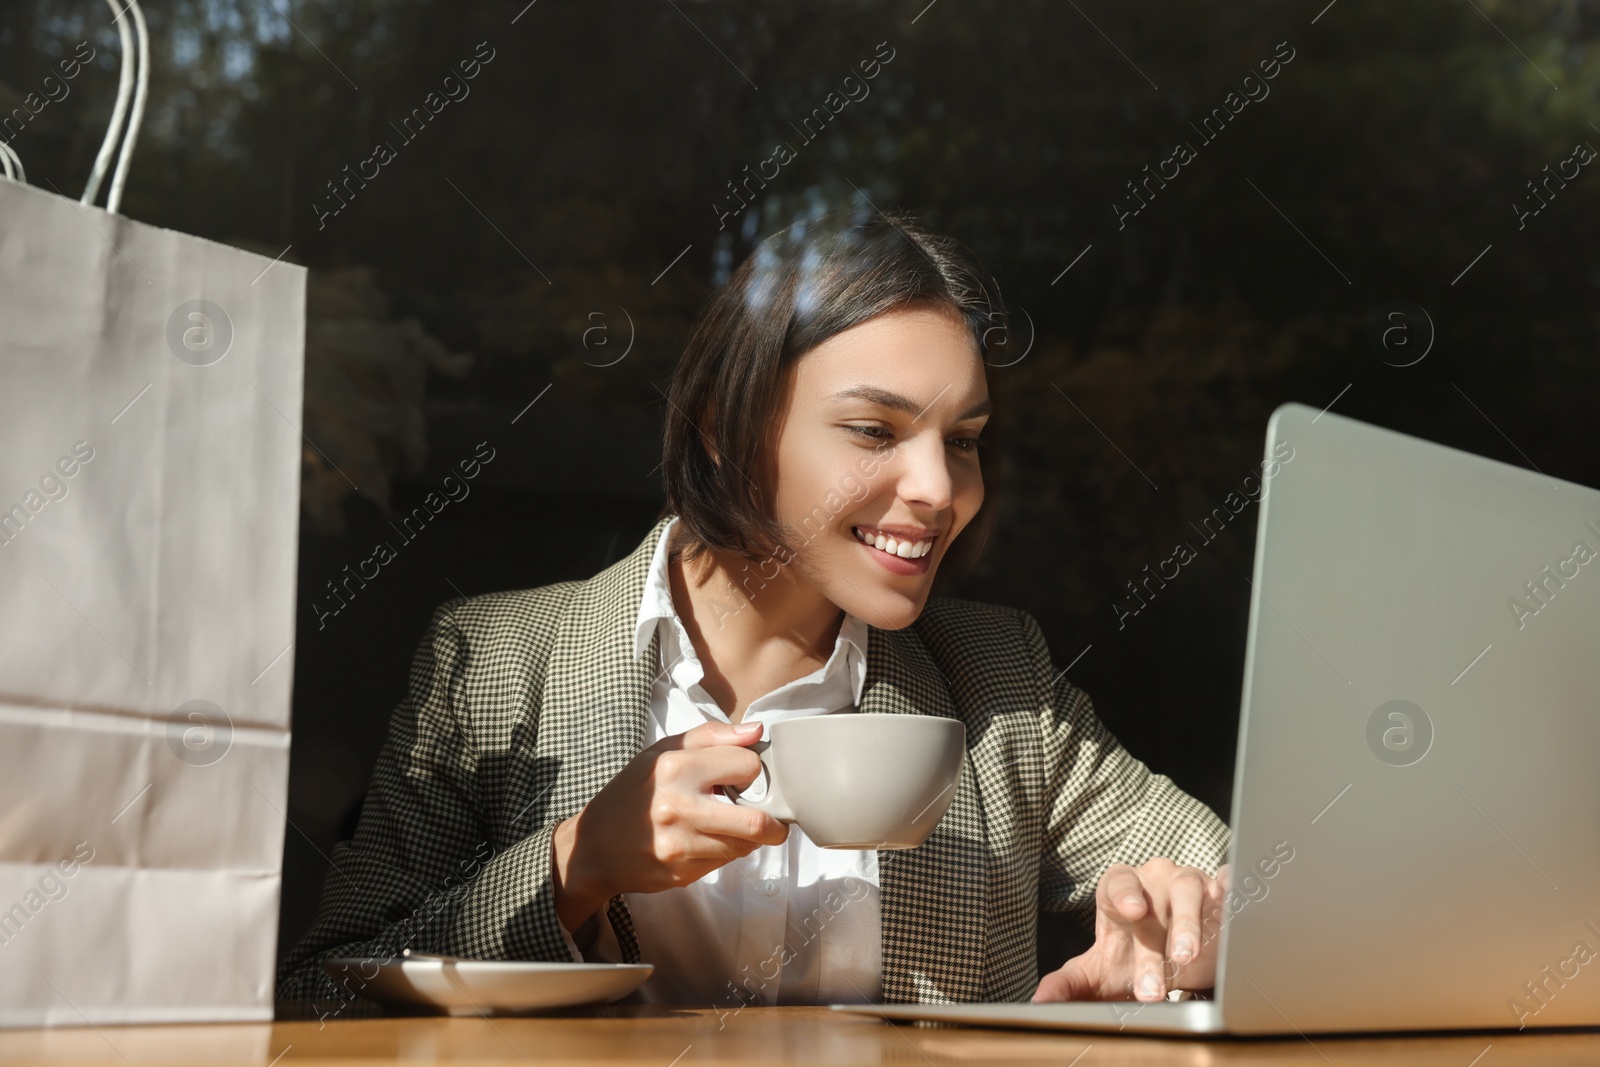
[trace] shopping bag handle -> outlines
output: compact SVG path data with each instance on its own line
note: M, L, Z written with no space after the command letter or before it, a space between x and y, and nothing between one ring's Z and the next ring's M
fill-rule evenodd
M7 180L17 181L26 184L26 177L20 157L7 142L0 140L0 164L3 164L4 175Z
M142 123L148 88L149 39L145 20L137 0L106 0L118 29L122 58L117 96L108 128L80 203L87 205L94 203L117 143L117 136L129 107L129 97L132 92L132 109L107 197L106 209L113 214L118 212L130 159ZM133 55L132 38L127 22L122 16L131 12L137 38L138 50Z

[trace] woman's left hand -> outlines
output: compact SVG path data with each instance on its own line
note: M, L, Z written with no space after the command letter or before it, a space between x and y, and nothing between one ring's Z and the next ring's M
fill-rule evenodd
M1223 900L1227 894L1228 866L1224 863L1214 879L1199 868L1180 866L1165 858L1154 858L1136 868L1120 863L1108 868L1097 885L1095 944L1086 952L1067 961L1060 969L1043 977L1033 997L1033 1002L1134 999L1149 1002L1164 999L1171 989L1198 990L1214 987Z

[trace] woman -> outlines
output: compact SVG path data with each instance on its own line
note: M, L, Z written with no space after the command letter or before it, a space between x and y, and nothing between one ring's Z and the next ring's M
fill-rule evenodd
M959 245L899 218L803 221L764 241L712 298L691 333L669 392L663 461L668 501L655 527L629 555L591 579L449 601L435 612L379 759L354 840L336 845L317 922L279 970L282 997L338 995L318 964L323 955L390 957L407 948L483 958L639 961L657 965L639 998L733 1009L748 1003L1162 998L1172 988L1210 988L1216 963L1215 925L1226 885L1227 828L1209 809L1131 756L1097 719L1088 697L1057 672L1036 621L1020 610L929 595L938 568L965 569L982 549L994 521L991 404L986 341L1007 321L996 288ZM967 725L968 757L949 811L924 845L907 851L825 850L757 809L730 804L721 787L749 788L760 774L751 746L774 720L857 711L958 717ZM1094 918L1095 945L1040 981L1034 948L1039 907Z

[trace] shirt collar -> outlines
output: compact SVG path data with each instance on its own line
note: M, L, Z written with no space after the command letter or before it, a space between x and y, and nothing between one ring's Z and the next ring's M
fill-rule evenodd
M634 632L634 658L638 659L648 649L651 638L661 619L681 623L673 606L667 562L670 534L679 521L675 516L663 530L657 541L642 595ZM841 654L848 645L857 653L854 663L859 667L852 672L855 701L859 704L864 676L869 625L846 610L829 664L844 658Z

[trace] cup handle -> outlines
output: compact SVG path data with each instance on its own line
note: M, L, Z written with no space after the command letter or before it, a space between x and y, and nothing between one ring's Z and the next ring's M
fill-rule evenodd
M730 785L723 785L724 792L733 803L758 809L767 812L780 822L793 823L797 820L783 796L773 767L764 755L772 742L764 740L746 747L758 754L768 784L767 793L759 799L743 798L737 789Z

